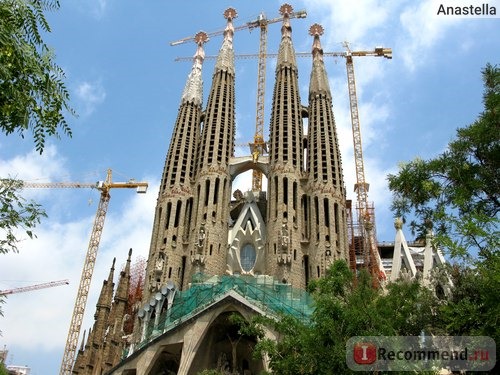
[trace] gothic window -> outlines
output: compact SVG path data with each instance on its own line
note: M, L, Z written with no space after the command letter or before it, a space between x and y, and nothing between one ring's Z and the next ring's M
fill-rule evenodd
M330 220L329 207L329 203L327 198L324 198L323 204L324 206L324 222L326 227L329 227L330 225Z
M255 264L256 258L256 251L253 245L249 243L247 243L241 248L240 253L241 266L243 270L247 272L251 271Z
M172 204L171 202L168 202L167 205L166 220L165 229L167 229L169 228L170 216Z
M177 228L179 224L180 214L181 216L182 201L180 200L178 200L177 203L174 222L174 227Z
M297 200L297 183L295 180L293 183L293 209L296 210Z
M205 207L208 206L209 201L210 187L210 181L207 179L205 182L205 199L204 203Z
M213 204L217 204L218 203L219 189L220 179L218 178L216 178L214 190L213 203Z
M285 177L283 180L283 203L286 205L288 205L288 178Z
M339 224L340 220L339 215L339 207L338 203L335 203L334 206L335 231L336 234L340 233L339 232Z

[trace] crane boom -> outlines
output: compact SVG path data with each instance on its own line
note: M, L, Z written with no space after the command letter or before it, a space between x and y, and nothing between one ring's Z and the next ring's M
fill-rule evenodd
M260 28L263 22L270 24L282 21L284 17L278 17L271 19L265 19L265 15L262 19L263 14L261 13L257 19L246 23L242 25L236 26L234 28L235 31L238 31L246 29L252 30L259 27ZM187 42L196 42L196 35L192 35L169 43L171 46L175 46L183 44ZM307 14L306 10L301 10L296 12L292 12L289 14L289 18L305 18ZM220 35L223 35L225 29L221 29L213 32L206 32L208 38Z
M94 184L58 182L54 183L31 183L25 182L22 187L33 188L95 188L100 190L101 194L85 259L72 316L64 353L60 370L60 375L71 375L75 357L80 332L94 268L98 249L110 198L109 190L113 188L136 188L138 193L145 193L148 186L148 182L138 182L134 180L130 180L127 182L112 182L112 170L108 168L106 180Z
M8 295L18 293L26 292L45 288L49 288L63 285L67 285L69 284L69 280L65 279L65 280L54 281L33 285L24 287L20 287L12 289L2 290L0 291L0 295Z

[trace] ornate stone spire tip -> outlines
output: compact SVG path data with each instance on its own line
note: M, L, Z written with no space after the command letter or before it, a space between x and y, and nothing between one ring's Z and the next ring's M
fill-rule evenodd
M279 12L283 17L289 17L289 15L293 12L293 8L290 4L286 3L280 7Z
M223 14L225 19L231 20L235 18L237 18L237 11L233 8L229 7L231 8L227 8Z
M205 43L209 40L207 33L203 32L205 31L200 31L195 35L194 40L196 44L201 45Z
M312 25L309 30L309 34L312 36L319 36L323 35L324 31L323 27L320 24L316 23Z

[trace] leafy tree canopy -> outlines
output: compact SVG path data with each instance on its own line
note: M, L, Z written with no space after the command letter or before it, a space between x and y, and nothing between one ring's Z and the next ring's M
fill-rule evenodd
M59 2L55 0L0 0L0 129L6 136L17 131L23 138L28 131L33 135L36 150L42 154L46 137L51 136L59 137L61 132L68 136L72 135L71 130L64 117L65 112L75 114L69 106L69 94L63 81L65 72L54 62L54 54L43 41L42 34L50 31L50 27L44 15L44 11L59 9Z
M337 260L330 268L324 277L315 281L310 285L316 305L310 324L304 323L290 316L284 316L277 321L269 321L279 335L278 342L263 338L255 348L260 355L267 354L273 374L284 375L308 374L312 375L331 374L346 374L355 373L348 368L346 362L346 343L352 336L371 336L420 335L423 328L433 325L434 316L432 309L436 298L416 281L403 280L389 285L386 292L373 288L370 276L367 272L361 272L356 282L346 262Z
M416 217L411 223L412 230L422 236L430 225L434 227L436 244L454 256L468 257L470 253L477 253L482 260L488 258L500 248L499 214L500 208L500 68L488 64L483 70L484 90L483 100L484 110L475 122L468 126L457 130L456 139L449 143L445 152L430 160L417 159L400 165L398 174L388 176L389 186L394 196L392 209L399 217Z
M46 217L46 213L40 205L32 201L27 201L19 195L19 191L22 187L22 182L17 180L9 179L0 179L0 255L12 251L17 253L20 232L22 232L30 238L34 237L32 230L40 221L42 217Z

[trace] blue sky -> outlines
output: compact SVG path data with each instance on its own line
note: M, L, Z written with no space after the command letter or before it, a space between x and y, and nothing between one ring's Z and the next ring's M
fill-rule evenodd
M59 11L47 15L53 31L45 39L55 50L58 64L65 70L72 105L80 116L68 118L74 138L49 141L42 157L36 154L30 139L0 136L0 177L12 176L28 181L65 181L92 182L105 179L107 168L112 168L114 181L126 181L132 178L150 183L147 195L138 195L127 189L113 191L99 251L83 328L91 327L98 292L115 256L118 268L124 265L129 247L134 248L134 256L147 257L158 185L185 81L191 67L191 62L174 62L175 57L194 55L194 42L172 47L168 43L203 30L209 32L222 29L226 24L222 12L231 5L238 11L237 25L254 20L262 10L270 18L277 17L281 2L265 0L249 1L210 1L196 0L180 2L153 0L146 2L123 0L64 0ZM295 10L307 9L308 18L291 21L296 52L310 52L312 40L307 31L313 23L320 23L326 29L321 41L325 51L342 51L342 41L350 41L352 50L365 50L380 46L393 48L393 60L363 56L354 61L359 101L366 179L371 185L369 199L375 202L378 240L393 241L394 231L386 174L396 172L398 163L418 157L428 158L442 151L454 136L456 128L470 124L482 110L482 84L480 71L487 62L500 63L500 22L498 18L464 18L436 15L439 4L454 5L458 1L367 0L360 2L340 0L313 0L291 2ZM50 216L36 229L38 239L22 241L19 254L4 255L0 264L0 290L55 280L70 279L70 285L12 295L3 307L4 317L0 319L0 347L9 349L8 364L29 365L33 375L58 374L85 253L99 197L98 191L87 189L46 190L31 189L25 195L42 203ZM345 62L340 58L325 58L332 91L347 191L352 192L355 179ZM242 144L252 139L254 133L257 60L236 60L236 83L237 143ZM258 53L259 32L243 30L236 33L234 43L236 53ZM311 63L310 58L300 58L299 66L302 103L306 105ZM278 23L269 26L268 52L276 52L281 34ZM268 60L266 106L269 111L274 79L274 60ZM205 102L213 70L213 59L204 62ZM205 47L206 55L216 55L221 43L221 37L213 37ZM238 179L236 186L243 190L250 188L250 175ZM500 0L486 2L500 13ZM269 114L266 110L266 135L268 131ZM245 148L238 148L238 154L245 154Z

